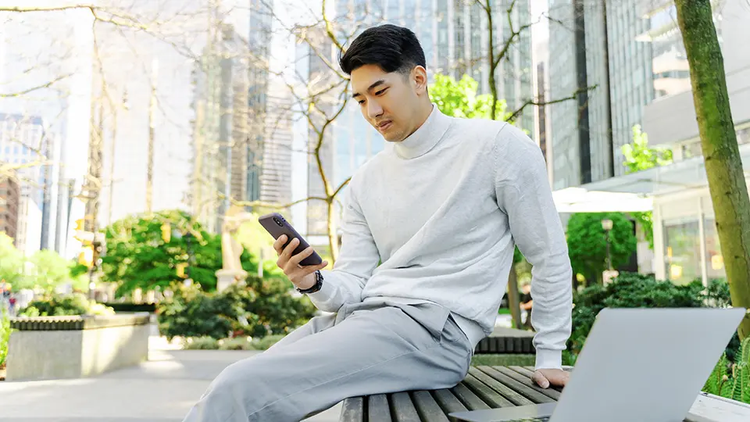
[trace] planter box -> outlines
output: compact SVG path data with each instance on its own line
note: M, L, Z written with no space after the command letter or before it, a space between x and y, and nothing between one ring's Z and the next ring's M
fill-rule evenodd
M149 316L146 312L129 315L99 316L77 316L16 318L11 320L12 333L10 338L7 361L6 381L75 378L97 375L110 370L139 363L148 358Z

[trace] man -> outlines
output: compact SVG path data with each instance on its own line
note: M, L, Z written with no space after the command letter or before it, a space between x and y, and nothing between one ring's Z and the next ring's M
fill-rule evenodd
M333 271L323 271L327 263L302 268L298 263L313 252L312 247L293 257L297 239L282 249L287 240L283 235L274 245L279 256L277 263L296 287L308 296L319 309L336 313L314 318L264 353L229 366L217 378L185 420L190 421L296 421L327 408L348 397L408 390L450 388L466 377L475 345L492 331L513 258L514 242L534 266L536 372L532 379L541 386L564 385L569 377L561 369L561 352L571 331L571 271L564 235L547 180L545 164L539 149L519 129L500 121L455 119L444 115L429 101L424 53L413 31L390 24L364 30L339 61L343 71L351 76L352 93L365 119L392 145L361 167L350 181L342 226L343 240L339 258Z
M523 322L523 326L527 328L531 328L531 312L533 308L533 299L531 295L531 285L528 281L522 284L522 293L520 299L520 307L524 312L525 317Z

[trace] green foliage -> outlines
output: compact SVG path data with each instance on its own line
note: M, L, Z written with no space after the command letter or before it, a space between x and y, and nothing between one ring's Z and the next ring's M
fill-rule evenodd
M253 340L253 346L255 350L267 350L279 341L285 337L285 335L275 334L277 335L271 335L258 340Z
M595 285L585 288L582 292L575 294L574 299L575 306L572 313L572 332L567 344L567 351L564 355L564 362L570 365L574 364L576 358L582 349L586 339L594 323L597 314L604 308L670 308L683 307L692 308L705 306L706 295L703 286L699 280L686 285L676 285L667 281L656 281L654 277L631 273L623 273L607 286Z
M703 391L712 394L717 395L750 404L750 337L748 337L742 343L739 349L739 355L737 360L734 364L725 353L717 363L711 374L703 387Z
M52 296L47 299L32 301L26 308L19 310L19 316L35 317L40 316L88 315L114 315L114 310L101 304L89 299L85 295L78 293L64 296Z
M219 349L218 340L212 337L206 336L201 337L191 337L183 339L182 344L183 349L188 350L215 350Z
M13 239L5 234L4 232L0 232L0 280L4 280L12 285L15 289L17 284L21 279L23 272L23 256L15 247L13 243Z
M217 339L242 336L262 337L272 334L286 334L292 329L306 322L313 314L314 308L308 298L304 297L298 299L291 296L288 280L272 277L262 279L256 276L250 275L245 284L234 284L219 293L207 293L195 286L173 285L174 296L160 303L157 308L161 333L170 339L177 336L188 337L210 336Z
M29 261L33 266L26 280L31 283L32 287L41 289L48 293L52 293L58 286L71 281L71 273L72 263L59 255L57 252L49 250L40 250L30 257Z
M431 99L437 106L442 113L449 116L465 118L478 118L489 119L491 114L492 98L489 94L477 95L478 82L468 75L463 75L460 81L456 81L453 77L440 74L434 74L434 83L428 88ZM507 107L505 100L497 100L497 114L502 120L506 120L511 115L506 111Z
M649 247L653 250L654 246L653 227L653 216L651 211L646 212L633 212L629 214L638 222L638 224L642 227L646 241L649 243Z
M602 273L606 268L607 246L606 235L601 222L605 219L613 220L613 227L609 235L610 241L610 251L613 269L627 263L631 256L636 250L637 241L634 235L631 222L621 213L579 213L572 216L568 223L567 232L567 240L571 262L574 273L583 275L590 284L601 279Z
M649 148L647 134L641 131L640 125L636 125L632 127L633 137L633 144L627 144L620 147L624 157L624 164L627 168L627 173L631 173L649 169L654 167L667 165L672 163L672 151L668 149L659 147Z
M4 307L0 307L0 368L4 367L7 356L8 350L8 346L11 332L10 323L10 319L8 314Z
M155 213L150 216L131 216L113 223L105 229L107 253L102 260L103 277L106 281L119 283L116 295L121 296L140 288L145 291L165 289L173 283L181 280L177 272L178 265L187 263L187 275L205 290L212 291L216 286L215 272L222 268L221 237L207 232L184 211L175 210ZM250 273L257 273L257 261L245 250L240 259L244 270ZM162 236L162 227L165 223L169 225L171 235L167 242Z

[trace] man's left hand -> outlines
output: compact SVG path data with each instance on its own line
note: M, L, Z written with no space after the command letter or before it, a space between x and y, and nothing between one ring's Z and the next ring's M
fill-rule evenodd
M560 369L555 369L546 368L542 369L535 370L531 380L542 388L547 388L551 386L555 386L564 387L569 379L569 373Z

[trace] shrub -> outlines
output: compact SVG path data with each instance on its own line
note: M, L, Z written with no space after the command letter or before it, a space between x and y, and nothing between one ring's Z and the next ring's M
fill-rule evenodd
M182 343L183 349L188 350L217 350L219 347L218 341L212 337L204 336L205 337L188 338L184 339Z
M247 337L260 338L273 334L285 334L310 319L315 311L313 306L307 297L298 298L292 297L288 280L277 277L263 278L250 276L245 284L234 284L219 293L205 293L197 286L186 287L181 285L173 285L174 296L159 304L157 308L161 333L170 339L177 336L188 337L209 336L218 339L230 337Z
M87 298L84 294L78 293L64 296L51 296L45 299L33 301L25 308L20 310L18 315L30 317L45 316L84 315L114 315L114 310L101 304Z
M750 404L750 336L743 341L737 357L737 362L733 363L729 361L726 352L722 357L717 364L703 387L703 391L712 394Z
M257 350L263 350L263 351L267 350L272 346L286 336L284 335L270 335L261 339L252 341L253 347Z
M9 340L11 331L10 324L10 319L8 314L4 307L0 307L0 368L3 368L7 357Z
M219 350L256 350L252 342L249 337L236 337L227 339L219 340Z
M567 344L567 350L563 357L566 364L573 365L577 356L580 352L598 313L606 307L617 308L638 308L704 307L711 302L725 305L729 303L728 294L728 288L723 288L721 279L713 281L706 292L699 279L687 285L676 285L667 281L656 281L654 277L631 273L623 273L607 286L595 285L586 288L574 296L575 306L572 313L572 332Z

